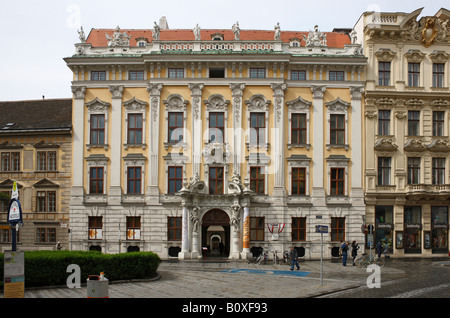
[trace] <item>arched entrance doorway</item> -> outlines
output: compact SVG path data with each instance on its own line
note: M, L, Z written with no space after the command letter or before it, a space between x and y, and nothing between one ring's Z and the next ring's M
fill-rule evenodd
M203 216L202 221L202 248L205 247L207 248L206 257L228 257L230 249L230 221L229 217L227 213L220 209L214 209L209 211Z

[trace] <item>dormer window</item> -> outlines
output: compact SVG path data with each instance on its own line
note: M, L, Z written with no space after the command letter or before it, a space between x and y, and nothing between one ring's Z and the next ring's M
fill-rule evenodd
M298 38L293 38L289 40L290 42L290 47L296 47L294 48L300 47L301 40Z
M211 40L214 41L223 41L224 39L224 34L219 33L215 33L211 35Z

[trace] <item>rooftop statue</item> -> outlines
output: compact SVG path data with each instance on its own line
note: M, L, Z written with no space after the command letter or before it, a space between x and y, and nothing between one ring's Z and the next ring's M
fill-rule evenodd
M154 27L152 32L153 36L153 40L155 40L159 41L160 39L160 31L161 29L159 25L155 22L154 23Z
M108 45L109 47L114 46L129 46L129 41L131 37L131 35L127 35L127 32L121 33L120 32L120 28L121 27L117 26L115 31L112 37L111 37L107 34L106 33L106 37L108 40Z
M235 22L237 23L233 24L232 29L233 32L235 37L235 40L240 40L240 33L239 22Z
M321 46L327 46L326 34L323 33L318 30L318 26L316 25L315 24L314 31L309 31L308 37L304 36L303 35L307 47L310 46L320 47Z
M277 22L277 26L276 24L275 29L274 40L281 40L281 32L279 22Z
M201 40L200 26L199 28L198 24L195 25L197 26L193 29L195 40L197 41Z
M77 29L78 35L79 33L79 38L81 43L85 43L86 41L86 39L84 31L82 26L81 25L81 29L79 32Z

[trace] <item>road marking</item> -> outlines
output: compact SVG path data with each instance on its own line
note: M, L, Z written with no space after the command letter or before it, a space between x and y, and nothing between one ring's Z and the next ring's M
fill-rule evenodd
M222 272L235 273L244 273L255 274L272 275L287 276L291 276L304 277L310 274L310 272L298 271L293 271L273 270L269 270L249 269L245 269L233 268L235 269L231 269L222 271Z
M435 291L439 289L446 288L450 287L450 284L441 284L441 285L424 288L411 291L395 295L396 296L391 296L391 298L403 298L418 297L418 295Z

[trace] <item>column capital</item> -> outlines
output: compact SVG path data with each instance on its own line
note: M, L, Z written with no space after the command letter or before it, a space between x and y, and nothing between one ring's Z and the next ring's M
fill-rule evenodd
M151 97L152 96L160 96L161 93L163 88L163 84L161 83L149 83L147 87L147 91L149 91Z
M350 92L352 101L353 100L362 100L362 95L364 92L364 87L362 86L350 86Z
M312 87L311 85L311 90L313 93L313 98L318 98L323 99L325 91L326 91L327 87L325 86L313 85Z
M84 101L86 89L86 86L72 86L71 89L74 96L74 99L83 99Z
M202 95L202 91L204 87L204 84L202 83L189 83L188 86L191 91L191 96L200 96Z
M110 91L112 95L112 99L121 99L123 94L124 86L120 85L121 86L109 86L109 91Z
M287 88L287 84L285 83L279 83L281 84L276 83L272 83L271 86L272 89L274 93L274 96L279 97L284 97L284 92L285 92Z
M235 97L242 97L244 89L245 89L245 84L243 83L233 83L229 85L229 86L232 91L232 96Z

